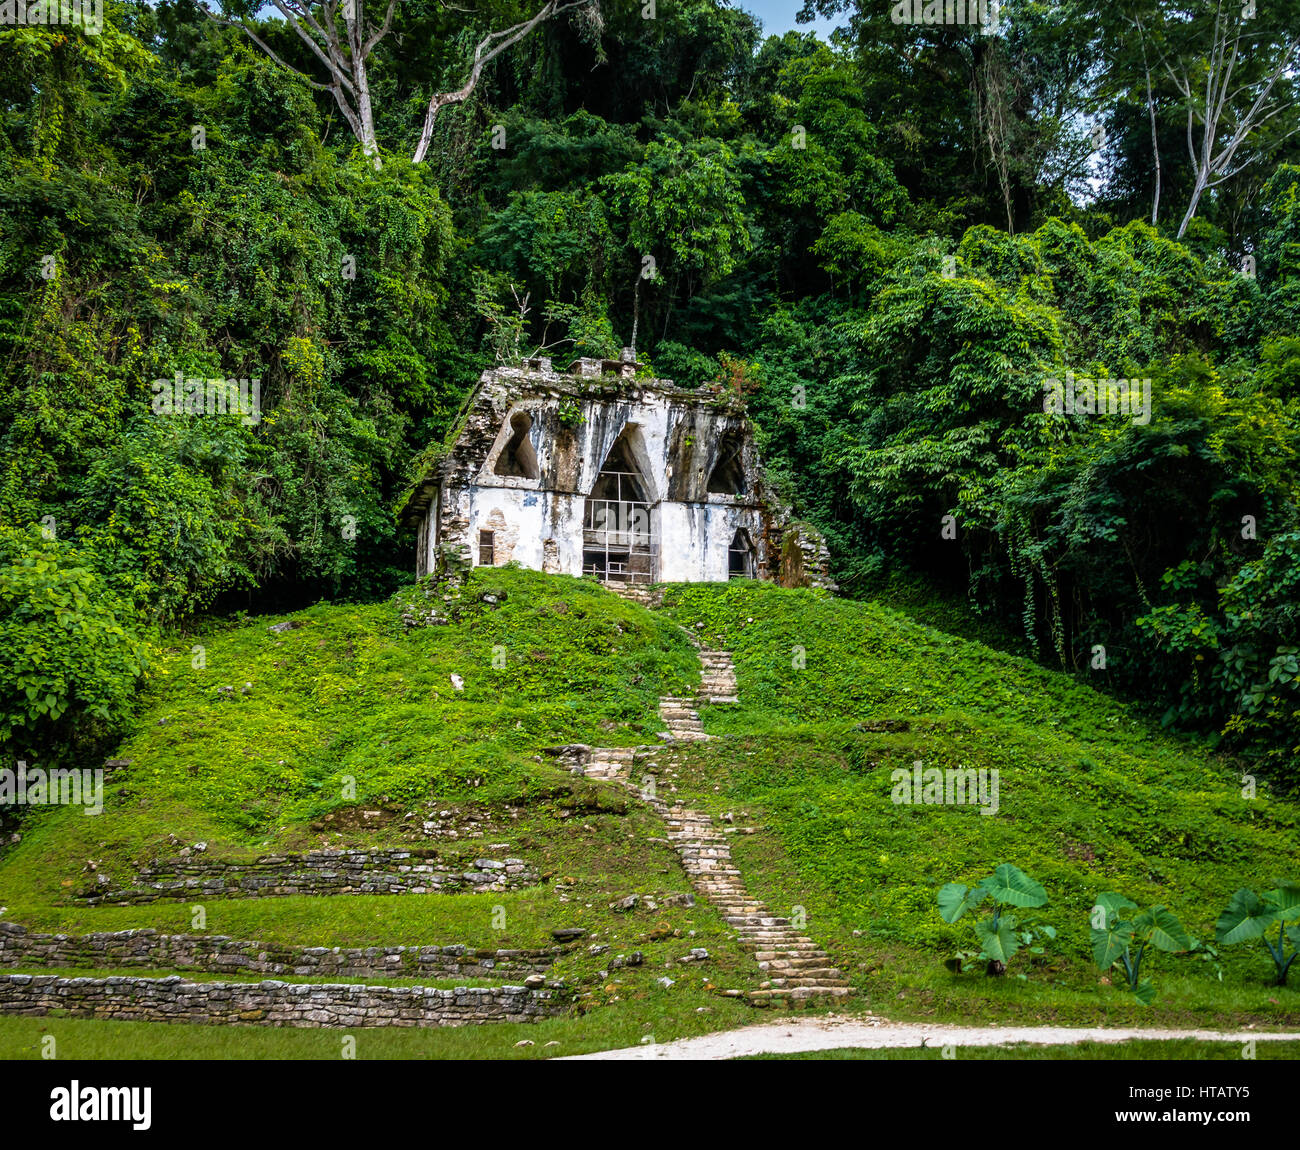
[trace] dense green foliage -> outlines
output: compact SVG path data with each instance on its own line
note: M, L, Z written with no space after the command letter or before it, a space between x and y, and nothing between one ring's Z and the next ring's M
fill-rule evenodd
M658 729L657 698L691 689L699 674L688 642L679 630L585 581L550 577L522 570L476 570L464 586L430 584L390 601L342 609L314 607L288 620L293 628L274 633L261 620L197 639L196 645L163 651L147 712L121 746L120 756L135 763L130 781L107 792L119 852L159 849L172 825L183 825L222 848L246 851L268 843L286 826L300 827L337 809L364 804L416 804L433 796L469 792L486 802L543 793L566 778L553 760L544 768L532 760L542 747L573 742L627 745L650 741ZM73 855L91 854L102 833L74 809L58 813L15 851L16 866L49 835L84 842ZM426 590L456 621L404 630L402 616L418 618L409 604L427 602Z
M0 649L6 653L0 665L0 739L17 751L19 757L34 762L88 743L102 742L129 714L136 686L146 673L151 652L128 605L108 588L87 557L33 528L30 534L0 529Z
M411 162L428 96L461 85L472 43L533 11L502 0L467 11L422 0L403 4L369 60L378 168L324 90L319 60L278 20L256 24L281 66L247 36L186 0L113 0L99 35L62 25L0 29L8 67L0 84L0 519L21 531L47 519L143 625L184 626L203 611L297 609L323 597L370 601L393 591L411 565L411 543L391 514L417 466L429 464L482 366L547 346L554 354L606 354L634 342L644 366L687 385L742 379L772 477L799 513L826 532L844 589L859 596L900 575L966 596L974 612L1021 636L1038 658L1157 708L1166 722L1224 739L1290 786L1300 754L1298 392L1300 385L1300 148L1291 71L1268 90L1259 124L1242 119L1298 25L1294 4L1275 6L1267 36L1243 44L1222 123L1243 123L1242 150L1211 172L1184 148L1186 123L1207 111L1177 77L1202 74L1216 58L1212 20L1159 0L1105 6L1004 0L996 36L971 27L894 24L853 0L815 0L845 23L833 44L793 33L764 39L752 16L714 0L678 0L644 20L637 5L578 9L545 23L490 64L467 100L442 109L424 162ZM1151 380L1151 417L1044 413L1044 382L1065 376ZM257 415L156 414L158 380L258 380Z

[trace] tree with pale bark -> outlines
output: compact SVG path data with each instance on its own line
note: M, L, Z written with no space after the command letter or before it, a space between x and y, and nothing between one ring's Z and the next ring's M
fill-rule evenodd
M1210 6L1187 9L1161 4L1149 10L1145 24L1137 17L1134 28L1181 96L1186 118L1186 143L1194 181L1177 234L1183 238L1206 194L1273 153L1300 127L1288 126L1296 105L1296 70L1300 57L1300 10L1294 2L1258 6L1252 2L1215 0ZM1152 101L1147 73L1148 99Z
M286 61L267 41L265 27L258 28L248 13L223 0L221 13L208 12L218 22L239 27L259 49L280 66L297 75L314 89L329 93L365 155L377 169L382 165L375 126L374 103L370 69L375 50L392 34L398 0L389 0L380 20L372 19L365 0L269 0L286 24L315 57L327 78L322 82ZM566 12L581 10L590 25L600 28L599 0L548 0L530 16L509 26L485 34L476 44L470 59L465 61L463 82L451 89L432 93L427 104L418 141L411 159L420 164L428 154L438 113L448 105L466 101L474 91L486 67L546 22Z

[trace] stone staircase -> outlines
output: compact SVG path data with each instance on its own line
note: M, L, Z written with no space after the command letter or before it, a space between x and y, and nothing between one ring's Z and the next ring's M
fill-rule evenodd
M767 1005L779 999L796 1001L822 997L846 997L852 992L848 982L814 941L792 926L789 919L776 916L746 890L737 868L733 865L726 833L718 830L710 816L678 805L650 799L666 822L667 833L695 889L719 909L725 921L736 929L737 935L769 978L747 997L756 1005Z
M656 609L662 606L663 589L651 584L637 583L630 583L619 581L606 581L601 584L607 589L625 598L641 604L649 609Z
M702 741L712 738L703 729L695 698L689 698L665 696L660 698L658 706L660 717L664 723L666 735L671 742Z
M846 997L853 993L849 983L824 950L785 918L777 916L747 891L732 861L728 836L739 828L718 828L709 815L642 792L638 784L640 763L652 769L664 767L673 755L669 747L592 748L582 771L589 777L613 782L630 790L652 805L667 825L667 835L696 891L716 907L769 978L746 997L756 1006ZM697 697L661 697L658 708L669 744L712 739L702 728L699 712L700 705L738 703L733 663L729 652L702 647L703 677Z
M702 647L700 653L703 670L699 695L702 701L711 704L733 704L738 702L737 689L733 663L730 653L726 651Z
M733 704L738 702L734 669L730 653L701 646L702 679L700 687L695 697L664 696L659 699L659 713L673 742L706 740L712 737L704 732L698 708L702 704Z

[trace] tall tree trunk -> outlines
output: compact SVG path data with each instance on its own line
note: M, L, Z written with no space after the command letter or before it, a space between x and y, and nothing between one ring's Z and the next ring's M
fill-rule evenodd
M634 310L633 323L630 344L633 354L634 361L636 357L637 336L639 321L639 309L640 287L642 276L640 269L638 269L634 289Z
M1142 44L1142 54L1147 92L1147 101L1151 130L1155 179L1151 220L1152 227L1157 225L1162 185L1162 174L1158 142L1157 122L1150 68L1148 63L1144 30L1140 21L1135 21Z
M359 129L359 140L364 154L378 171L382 166L375 130L371 96L369 88L365 49L362 40L364 30L356 18L355 0L350 0L344 5L345 21L351 53Z
M1008 235L1015 235L1013 195L1011 186L1009 144L1010 137L1008 81L999 41L994 41L989 44L982 61L982 67L975 72L977 116L988 147L990 160L996 172L1006 215Z

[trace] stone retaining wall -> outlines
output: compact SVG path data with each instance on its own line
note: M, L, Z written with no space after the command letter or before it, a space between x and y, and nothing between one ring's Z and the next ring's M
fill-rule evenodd
M12 974L0 976L0 1014L43 1016L54 1010L68 1017L209 1024L245 1024L303 1028L431 1027L503 1022L530 1022L563 1009L548 990L529 990L520 986L441 988L337 984L292 984L270 980L254 983L191 983L177 976L161 979L115 976L101 979Z
M522 977L545 973L564 948L525 950L476 950L462 945L348 948L296 947L210 935L170 935L147 929L77 935L31 933L18 924L0 922L0 967L191 968L213 973L385 978L409 977L450 978Z
M192 857L163 860L138 872L135 887L82 896L78 901L88 904L130 905L160 900L308 895L498 892L536 885L541 880L523 859L511 858L501 860L478 858L466 866L462 860L443 860L435 850L416 848L405 850L324 850L300 854L268 855L249 862L223 862Z

